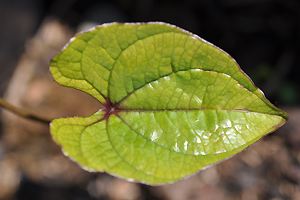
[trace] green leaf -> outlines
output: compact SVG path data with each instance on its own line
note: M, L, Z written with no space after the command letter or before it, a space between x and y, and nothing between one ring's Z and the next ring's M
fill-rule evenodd
M287 117L286 113L273 106L240 68L236 62L225 52L195 35L174 26L163 23L129 23L123 24L114 23L98 26L87 32L82 33L71 39L70 43L52 60L50 70L56 81L62 85L79 89L95 97L103 105L98 112L89 117L83 117L56 119L51 124L51 132L54 139L62 148L66 155L77 162L85 169L93 171L104 171L119 177L154 185L173 182L194 173L207 166L229 157L241 151L265 135L273 131L285 123Z

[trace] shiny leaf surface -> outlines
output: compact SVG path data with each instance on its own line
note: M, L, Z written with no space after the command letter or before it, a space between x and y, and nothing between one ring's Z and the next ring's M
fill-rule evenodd
M141 23L123 24L114 23L98 26L91 30L77 35L70 42L59 54L52 59L50 70L56 81L62 85L79 89L95 97L102 105L101 110L89 117L55 119L51 124L51 132L54 139L62 148L65 153L84 168L93 171L104 171L119 177L154 185L173 182L194 173L207 166L236 154L265 135L284 124L287 117L285 113L271 104L231 57L223 51L195 35L174 26L163 23Z

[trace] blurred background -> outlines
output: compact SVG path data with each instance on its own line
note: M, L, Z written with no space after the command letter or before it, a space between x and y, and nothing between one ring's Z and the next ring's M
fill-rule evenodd
M285 126L264 138L246 150L234 157L177 183L158 187L152 187L141 184L131 183L118 179L104 173L87 173L63 155L60 150L50 138L48 127L42 124L22 119L2 110L0 121L0 200L78 200L101 199L128 200L142 199L201 200L237 199L250 200L270 199L277 200L300 200L300 97L299 93L300 39L300 0L179 0L63 0L0 0L0 96L13 104L32 110L36 113L49 118L65 116L88 115L99 109L99 104L92 98L78 91L61 87L54 83L49 73L48 62L76 32L86 29L94 25L110 22L135 22L162 21L176 25L192 32L220 47L236 59L242 68L273 103L289 112L289 121Z

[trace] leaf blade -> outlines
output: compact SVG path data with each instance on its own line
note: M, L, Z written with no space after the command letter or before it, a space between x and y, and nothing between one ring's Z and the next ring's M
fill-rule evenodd
M113 23L99 26L74 38L52 61L50 65L50 70L55 80L62 85L79 89L93 96L103 105L100 111L89 117L83 118L58 119L53 121L51 125L51 132L54 139L62 147L64 152L87 170L104 171L128 179L155 185L173 182L190 175L203 168L216 162L236 154L265 135L273 131L285 123L287 117L286 113L272 105L233 59L225 52L195 35L169 24L161 23L149 23L123 24Z

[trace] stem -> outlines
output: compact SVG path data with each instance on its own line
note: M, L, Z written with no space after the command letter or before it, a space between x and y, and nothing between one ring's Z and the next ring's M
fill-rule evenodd
M19 108L13 105L1 98L0 99L0 108L2 107L4 109L17 115L26 119L27 119L35 121L49 125L47 124L49 124L51 120L45 118L37 115L33 113L22 108Z

